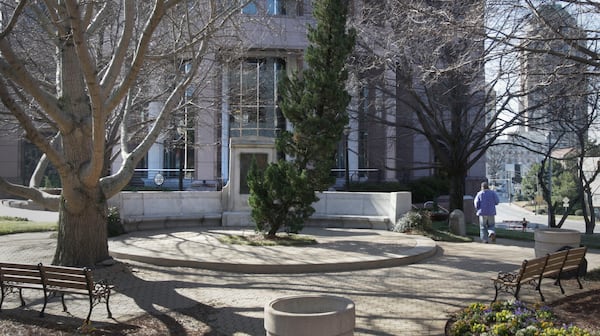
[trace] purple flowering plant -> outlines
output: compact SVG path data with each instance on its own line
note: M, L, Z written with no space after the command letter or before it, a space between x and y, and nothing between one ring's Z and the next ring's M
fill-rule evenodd
M561 324L555 315L549 307L536 305L530 307L519 301L499 301L489 304L473 303L451 316L451 323L447 333L452 336L522 336L590 336L589 332L576 326Z

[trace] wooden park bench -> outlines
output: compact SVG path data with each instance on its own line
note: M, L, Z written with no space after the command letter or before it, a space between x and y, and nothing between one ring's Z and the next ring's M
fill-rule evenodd
M546 301L541 290L541 286L543 278L556 278L555 284L559 285L562 294L565 293L560 280L563 275L567 272L577 271L577 281L581 290L583 287L580 281L579 267L587 251L587 247L580 247L554 252L545 256L523 261L518 271L512 272L499 272L496 278L492 278L495 289L495 295L493 301L497 301L496 300L500 291L512 293L517 300L520 290L523 285L530 285L534 287L540 295L542 301Z
M44 300L43 308L40 312L40 316L44 316L44 312L50 298L54 296L60 296L65 313L67 309L65 302L65 294L87 295L89 302L89 311L84 323L89 323L93 307L105 300L109 319L112 315L109 306L109 299L112 286L103 281L94 282L91 269L87 268L82 268L58 266L48 266L41 264L36 265L9 263L0 263L0 284L2 297L0 300L0 311L6 296L11 293L18 292L23 307L25 304L22 294L23 289L39 290L43 292Z

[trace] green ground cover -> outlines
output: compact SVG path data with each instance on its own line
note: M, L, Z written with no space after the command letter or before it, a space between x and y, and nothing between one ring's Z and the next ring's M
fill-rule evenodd
M528 241L534 241L534 232L525 232L517 230L509 230L500 228L496 228L496 233L498 238L502 238L515 240ZM596 233L591 235L585 234L581 234L581 244L590 248L596 249L600 249L600 234ZM475 238L479 236L479 228L477 225L469 224L466 226L467 230L467 235Z
M317 244L316 239L310 236L298 234L289 234L281 233L276 236L276 238L271 238L267 239L264 234L256 233L258 234L246 235L236 235L228 234L219 236L218 239L221 243L228 244L259 246L299 246Z
M12 234L17 233L33 232L52 231L56 231L58 226L57 222L40 222L30 221L25 218L18 217L0 216L0 235Z

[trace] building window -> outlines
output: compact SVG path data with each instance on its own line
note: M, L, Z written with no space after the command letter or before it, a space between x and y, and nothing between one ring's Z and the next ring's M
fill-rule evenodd
M174 113L172 123L167 133L164 145L164 153L163 164L165 176L171 178L178 177L181 173L185 179L192 179L195 168L195 130L196 118L198 111L197 105L193 103L193 97L194 87L191 86L186 89L183 99L183 108ZM181 73L188 73L192 68L190 62L183 61L180 66Z
M302 16L302 0L253 0L246 4L242 9L242 13L248 15L256 15L261 14L283 16Z
M277 126L276 102L277 98L277 85L285 70L285 60L278 58L270 58L247 58L234 65L230 72L229 104L230 110L230 136L234 137L245 136L261 136L274 137Z
M369 142L368 135L368 126L369 120L370 108L372 104L371 89L368 85L365 85L360 92L359 101L359 112L358 116L359 120L358 141L358 163L360 167L368 168L370 164L368 157L368 146Z
M298 14L298 7L297 0L267 0L267 14L270 15L295 16L299 15Z
M243 14L252 15L256 15L258 14L258 10L257 5L255 1L250 1L247 5L243 7L242 12Z

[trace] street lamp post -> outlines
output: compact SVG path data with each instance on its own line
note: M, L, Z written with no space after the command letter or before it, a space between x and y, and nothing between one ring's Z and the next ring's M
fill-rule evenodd
M552 214L550 210L551 209L552 195L552 151L551 132L549 132L548 135L548 151L549 149L548 156L548 196L547 205L548 227L549 229L552 225Z
M347 126L344 128L345 144L345 191L349 191L350 189L350 179L349 160L349 150L348 145L349 141L348 141L350 130L350 128L351 127Z
M184 170L186 163L185 159L186 151L186 143L187 141L186 136L186 132L185 128L179 127L178 126L177 131L178 138L175 142L175 146L178 158L178 162L177 165L179 166L178 177L178 187L179 191L183 191Z

